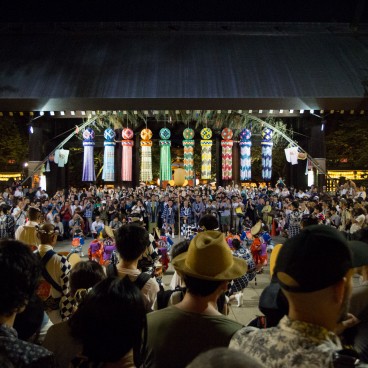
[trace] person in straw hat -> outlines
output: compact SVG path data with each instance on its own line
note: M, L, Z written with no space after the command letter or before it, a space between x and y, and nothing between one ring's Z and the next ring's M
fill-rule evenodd
M151 313L147 315L148 330L147 342L146 367L184 367L200 353L214 347L227 346L234 333L242 327L239 323L229 319L217 310L217 300L227 289L229 281L244 275L248 267L244 260L233 256L225 240L224 234L218 231L210 230L201 232L193 238L187 251L176 256L172 261L174 268L184 280L187 290L183 299L180 303Z

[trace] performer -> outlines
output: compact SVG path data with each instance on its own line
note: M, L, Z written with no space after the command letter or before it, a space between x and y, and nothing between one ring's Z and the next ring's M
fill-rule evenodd
M173 202L170 198L167 205L167 206L164 207L164 210L162 215L163 223L163 227L165 230L166 236L170 236L170 232L171 230L172 238L175 238L175 207L173 206Z
M192 210L190 206L189 205L188 200L184 200L183 205L183 206L180 211L181 230L181 234L185 239L189 239L189 229L192 224Z

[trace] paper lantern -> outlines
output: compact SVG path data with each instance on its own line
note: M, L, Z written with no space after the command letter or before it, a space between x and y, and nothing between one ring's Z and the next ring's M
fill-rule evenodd
M272 174L272 149L273 145L272 138L273 132L272 130L268 128L264 128L262 131L262 140L261 144L262 148L262 178L267 181L271 180Z
M221 142L222 152L222 179L225 180L231 180L232 178L232 155L233 139L232 141L233 134L232 130L228 128L224 128L221 133L221 137L223 138Z
M202 158L201 173L201 178L204 179L211 179L211 162L212 158L211 154L212 142L210 139L212 136L212 130L209 128L203 128L200 133L200 134L203 139L201 141L202 153L201 160Z
M132 139L134 135L134 133L132 129L128 128L124 128L122 131L122 137L123 139L121 143L123 148L122 155L122 180L125 181L132 181L132 147L134 146L134 142Z
M140 134L141 138L142 139L140 143L141 147L141 181L145 182L148 181L152 181L152 151L151 153L152 141L150 140L152 137L152 131L147 128L142 130Z
M174 170L174 179L173 177L176 186L183 186L185 181L186 171L184 169L180 168Z
M167 180L171 180L172 178L171 163L171 142L169 139L171 135L170 129L166 128L162 128L159 133L161 140L159 141L160 147L160 177L161 181Z
M247 180L251 180L251 148L252 144L250 138L251 140L251 131L248 129L244 129L240 132L239 136L240 140L239 144L240 146L240 179L243 181Z
M83 135L84 156L83 163L83 168L82 181L91 182L95 181L96 179L94 161L94 149L95 141L94 143L95 134L93 130L89 127L84 130Z
M103 168L102 179L105 181L110 181L110 182L115 180L114 160L115 150L115 141L114 143L115 134L114 130L110 128L107 128L104 132L104 139L105 137L104 146L104 163Z
M194 130L190 128L186 128L183 132L183 136L184 138L183 142L184 152L184 168L186 172L186 179L189 180L193 180L194 178L194 146L195 142L193 139L195 134Z

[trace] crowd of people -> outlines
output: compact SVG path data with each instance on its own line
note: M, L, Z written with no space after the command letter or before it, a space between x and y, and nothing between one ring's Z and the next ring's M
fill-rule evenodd
M296 367L363 366L368 357L368 241L366 190L349 181L332 193L312 187L305 191L287 187L281 179L275 187L214 187L207 185L183 188L142 185L136 188L110 187L69 188L51 195L40 188L34 190L17 186L5 188L0 199L0 356L4 367L215 367L226 357L228 366L261 367ZM263 314L245 326L228 318L228 304L233 298L239 307L244 290L269 261L271 268L271 282L262 292L259 307ZM91 244L103 247L90 250L88 260L79 259L75 262L54 250L59 240L91 237ZM166 255L175 270L169 290L165 290L155 272L148 272L144 259L154 261L157 254L162 263ZM271 233L286 237L285 244L273 247ZM352 288L352 279L359 274L360 285ZM172 241L179 233L184 240L175 245ZM97 251L106 248L106 254Z

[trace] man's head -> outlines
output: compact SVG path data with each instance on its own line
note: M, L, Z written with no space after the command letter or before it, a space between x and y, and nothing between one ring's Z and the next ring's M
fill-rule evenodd
M0 243L0 316L8 317L23 310L29 300L34 293L38 284L40 273L40 265L38 260L29 247L19 241L11 240L2 240Z
M28 212L28 217L30 221L38 222L39 221L41 216L41 212L40 212L39 208L33 207L29 207Z
M296 236L287 240L281 248L276 260L275 273L282 289L288 300L292 310L299 310L299 314L307 314L316 318L323 315L323 310L328 311L329 325L333 327L333 324L339 322L345 315L348 309L351 290L351 278L355 264L360 261L355 255L358 250L367 249L366 244L361 242L347 242L341 233L334 228L322 225L313 225L305 228Z
M219 226L218 220L217 219L214 215L210 214L204 214L200 219L198 224L202 231L209 230L218 230Z
M202 232L195 236L192 240L187 251L176 256L172 261L174 267L178 273L182 275L186 284L189 293L201 296L208 296L218 289L223 282L237 278L245 274L247 269L246 262L239 258L233 257L224 236L221 232L211 230Z
M149 234L146 229L138 224L132 223L121 226L116 232L115 237L117 250L122 258L127 261L133 261L139 259L149 245L150 243L149 238Z

